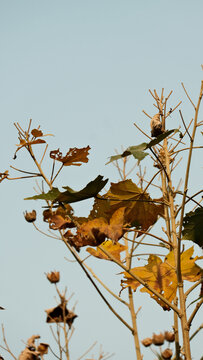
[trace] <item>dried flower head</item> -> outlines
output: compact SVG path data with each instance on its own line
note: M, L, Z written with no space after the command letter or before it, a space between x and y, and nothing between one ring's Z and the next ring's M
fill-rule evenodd
M163 333L159 333L161 334L153 334L152 341L154 345L159 346L163 345L165 338Z
M145 347L149 347L152 343L152 338L146 338L141 341L142 343Z
M174 342L175 338L175 336L174 332L171 332L165 331L165 340L167 340L169 342Z
M161 354L163 359L170 360L173 354L172 350L168 348L164 350Z
M32 212L28 212L26 211L24 215L26 221L31 223L35 221L36 219L36 212L34 209Z
M56 283L60 281L60 272L54 271L46 274L48 280L52 283Z

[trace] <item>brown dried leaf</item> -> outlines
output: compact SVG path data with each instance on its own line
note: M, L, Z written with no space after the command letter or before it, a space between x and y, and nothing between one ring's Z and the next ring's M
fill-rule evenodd
M64 304L65 303L62 303L56 307L46 310L44 311L47 313L47 317L46 322L49 323L58 323L63 322L65 321L71 329L72 324L74 320L77 316L74 312L68 310Z
M32 136L36 138L39 137L43 136L43 132L41 130L37 129L33 129L31 132L32 135L34 135Z
M51 151L50 153L50 157L55 160L62 162L64 166L71 166L69 165L81 166L83 162L84 163L87 163L88 161L88 156L90 148L88 145L87 147L83 148L70 148L66 155L64 157L62 154L59 150L59 149Z
M96 218L92 220L83 223L77 230L76 236L69 232L66 233L65 236L70 244L76 248L77 250L81 247L86 245L97 246L104 242L106 238L113 240L113 242L117 242L123 235L125 231L124 232L123 227L125 208L123 207L115 211L110 219L109 224L106 219L102 218Z
M50 209L48 209L44 210L43 215L43 219L44 221L49 223L49 227L54 230L70 228L76 227L73 221L71 219L73 216L73 209L69 204L65 204L64 207L59 206L55 211L53 211Z

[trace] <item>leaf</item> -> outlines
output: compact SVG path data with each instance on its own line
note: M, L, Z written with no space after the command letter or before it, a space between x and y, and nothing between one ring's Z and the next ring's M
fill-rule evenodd
M188 240L190 240L197 244L201 247L203 248L203 208L198 208L194 211L192 211L186 214L186 215L183 219L183 232L182 230L183 239Z
M71 166L69 165L81 166L83 162L84 163L87 163L88 161L88 155L90 148L88 145L87 147L81 148L79 149L75 147L74 148L70 148L66 155L64 157L62 154L59 150L59 149L51 151L50 153L50 157L55 160L62 162L64 166Z
M99 193L106 184L108 180L109 179L103 180L103 176L100 175L92 181L87 184L83 189L79 191L75 191L69 187L67 186L62 188L67 189L65 192L61 192L56 188L53 187L48 193L44 193L30 197L25 198L25 200L35 200L39 199L48 200L52 201L53 203L60 202L65 203L63 204L71 203L84 200L89 198L94 197Z
M63 322L65 321L68 325L70 329L74 320L77 316L75 313L67 309L64 303L61 303L61 304L53 308L44 311L47 313L47 317L46 322L49 323L58 323Z
M165 257L164 262L156 255L150 255L148 259L148 264L144 266L140 267L136 267L131 270L133 274L139 277L144 281L152 288L157 291L161 294L168 300L172 302L176 295L177 285L177 278L175 269L175 265L174 252L172 251ZM183 280L186 280L194 282L200 279L202 271L200 267L194 263L197 258L192 259L192 255L194 250L192 246L191 248L187 250L181 254L181 268L182 276ZM130 287L135 291L141 284L133 278L127 272L123 272L126 279L121 281L123 288L131 286ZM147 288L143 287L140 291L149 293L151 297L155 300L165 309L169 310L166 305L153 294Z
M34 135L32 136L36 138L39 137L43 136L43 132L41 130L37 129L33 129L31 132L32 135Z
M179 131L178 129L174 129L166 131L165 132L157 136L157 138L153 140L148 143L142 143L139 145L135 146L131 146L126 149L123 153L119 155L111 156L109 161L106 164L106 165L112 162L113 161L120 159L127 156L132 155L137 159L140 161L144 159L144 158L149 154L144 151L156 145L171 134L171 133Z
M82 247L89 245L93 246L97 246L104 242L107 238L112 239L113 243L118 241L123 235L125 231L123 229L124 216L125 208L120 208L114 212L109 222L105 219L101 217L102 218L96 218L83 223L82 225L78 227L76 236L69 231L64 235L68 242L78 250Z
M61 194L59 190L58 189L58 188L53 187L48 193L44 193L30 197L25 198L24 200L38 200L38 199L54 201L55 198L60 194Z
M109 215L120 207L126 207L125 216L125 222L130 224L131 226L135 226L145 231L156 222L159 216L163 216L164 210L163 204L159 205L156 205L147 193L143 194L143 190L134 183L130 179L116 183L111 183L110 190L106 194L102 196L100 201L105 201L104 199L108 200L109 204ZM97 204L100 202L97 198Z
M150 148L156 145L166 138L167 137L174 132L175 132L175 133L179 131L178 129L170 129L172 130L168 130L161 134L156 137L156 139L154 139L148 143L146 149Z
M120 257L120 253L124 251L126 248L127 247L123 245L118 243L114 244L113 243L111 240L108 240L106 241L100 245L100 246L106 250L118 260L121 261ZM89 247L85 250L88 252L92 255L96 257L101 259L110 260L107 255L105 255L98 247L96 250L92 248Z
M70 228L76 227L73 221L71 220L73 216L73 211L72 207L68 204L67 204L63 207L59 206L56 210L56 211L51 210L53 209L48 209L44 210L43 215L43 219L44 221L49 223L49 227L54 230Z
M75 191L67 186L62 188L68 189L64 192L61 192L54 200L54 202L72 203L94 197L101 191L108 181L108 179L103 180L103 176L100 175L92 181L87 184L83 189L79 191Z

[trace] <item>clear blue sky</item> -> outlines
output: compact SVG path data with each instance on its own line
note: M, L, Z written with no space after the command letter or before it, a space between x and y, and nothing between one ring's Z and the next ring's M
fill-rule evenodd
M90 162L80 168L67 168L57 185L67 185L78 189L100 174L114 181L119 180L113 166L105 166L108 157L114 153L113 149L141 143L144 139L133 125L135 121L149 133L149 121L142 112L142 108L153 114L154 109L147 89L165 89L167 94L172 88L175 92L171 101L175 105L181 98L187 122L193 115L192 110L185 97L180 84L183 80L193 99L197 98L202 74L201 65L203 57L202 38L202 24L203 4L201 0L190 1L130 0L57 0L0 0L0 64L1 172L8 168L8 164L32 170L26 157L20 152L15 163L12 157L18 142L13 122L19 122L25 127L31 117L35 127L41 125L42 131L54 133L55 137L50 139L52 149L60 148L65 153L70 147L91 145ZM96 339L106 352L115 352L114 360L135 359L131 335L109 312L76 264L68 262L63 258L68 254L63 246L35 232L31 225L24 222L23 211L35 208L41 213L40 203L26 203L23 198L34 193L32 180L19 182L1 183L1 289L0 302L7 310L1 313L1 320L5 325L9 343L14 353L19 354L23 347L21 339L25 340L33 334L40 333L43 342L52 342L45 319L44 309L55 306L54 290L45 278L44 273L54 269L60 270L62 277L61 287L67 285L69 293L75 292L74 299L79 301L76 310L79 316L75 323L76 328L71 347L72 359L77 359ZM166 329L172 315L166 313L137 293L137 308L143 303L148 307L140 313L138 325L141 339ZM105 276L118 273L118 269L109 264L98 264L96 269L104 271ZM201 353L200 334L194 342L194 360L198 360ZM120 277L115 275L112 280L114 289L119 292ZM86 203L76 207L81 214L87 215ZM181 123L177 114L173 118L176 127ZM146 351L144 359L151 359L151 355ZM195 156L194 163L198 166L199 158Z

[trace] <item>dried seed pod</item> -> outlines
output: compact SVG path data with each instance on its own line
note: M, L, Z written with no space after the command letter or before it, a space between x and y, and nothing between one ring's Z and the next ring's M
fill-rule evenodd
M152 341L154 345L159 346L163 345L165 338L163 333L159 333L161 334L153 334Z
M146 338L141 341L142 343L145 347L149 347L152 343L152 338Z
M166 360L170 360L173 354L172 350L168 348L164 350L161 354L162 358Z
M25 219L26 221L31 223L35 221L36 219L36 211L34 210L31 212L27 212L27 210L24 214Z
M160 120L160 116L159 113L157 114L155 114L151 120L150 124L151 130L151 135L152 137L156 137L164 132L162 129L162 124Z
M174 332L171 332L165 331L165 340L167 340L169 342L174 342L175 338L175 336Z
M48 280L52 283L56 283L60 281L60 272L54 271L46 274Z

